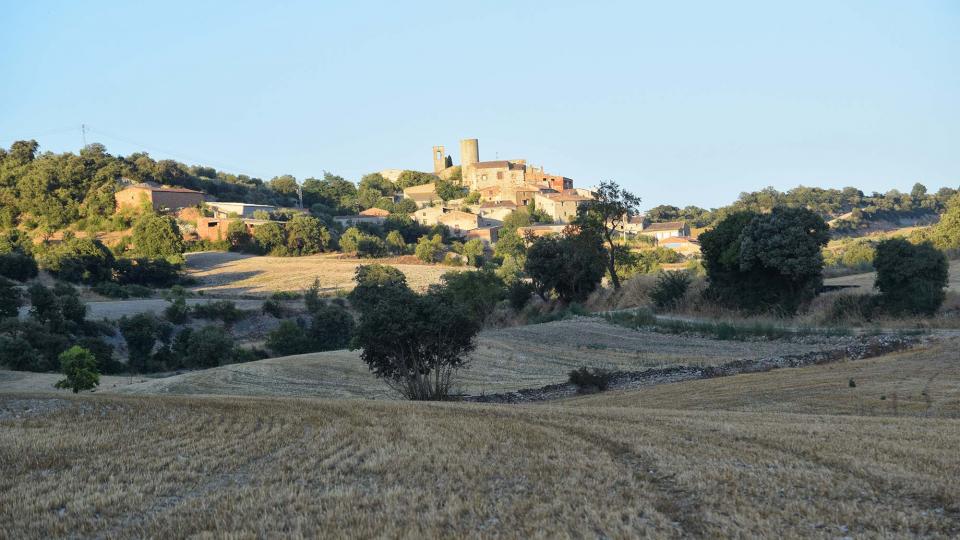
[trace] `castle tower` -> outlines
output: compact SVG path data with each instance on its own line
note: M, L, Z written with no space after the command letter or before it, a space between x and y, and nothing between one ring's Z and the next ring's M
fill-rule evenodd
M443 171L447 166L447 159L444 146L433 146L433 155L434 173L439 173Z
M479 160L478 143L478 139L464 139L460 141L460 149L461 167L465 170L476 164Z

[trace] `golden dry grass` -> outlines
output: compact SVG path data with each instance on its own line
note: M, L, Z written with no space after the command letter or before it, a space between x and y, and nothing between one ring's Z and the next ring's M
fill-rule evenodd
M87 537L374 537L679 537L778 536L785 537L908 536L955 537L960 531L960 498L954 481L960 474L960 421L943 419L796 415L792 414L656 410L567 406L512 406L224 398L116 397L98 396L37 406L36 400L0 399L0 523L7 538Z
M876 272L870 272L868 273L856 274L823 280L826 285L839 286L855 287L855 291L864 293L873 291L873 288L876 277ZM949 292L960 293L960 261L954 260L950 262L949 280L947 289Z
M441 275L456 268L434 265L399 263L390 259L379 260L346 258L338 254L326 254L298 257L251 256L236 253L214 252L187 254L187 269L190 276L199 280L199 289L219 294L243 294L266 295L276 291L292 291L299 292L311 286L315 278L320 280L322 291L329 293L351 290L356 285L353 281L355 270L359 265L377 263L394 265L405 274L411 287L417 290L425 290L430 284L437 283Z
M695 381L649 387L630 392L615 392L575 398L570 401L578 406L666 408L792 413L909 416L960 418L960 337L930 342L914 349L869 359ZM848 386L851 378L856 386Z
M712 365L731 361L838 348L846 339L810 339L806 342L768 341L749 342L719 341L693 336L681 336L629 329L610 324L598 318L577 318L555 322L481 332L469 366L458 374L455 384L461 391L472 394L503 392L546 385L565 381L570 370L583 366L598 367L620 370L634 370L675 365ZM188 373L172 377L152 380L119 389L125 393L160 394L196 394L377 398L392 397L386 387L369 373L356 352L332 351L271 359Z

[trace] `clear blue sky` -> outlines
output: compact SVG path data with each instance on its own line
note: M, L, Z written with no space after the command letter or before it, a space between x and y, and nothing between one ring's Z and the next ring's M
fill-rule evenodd
M114 155L138 151L265 178L287 173L302 179L327 170L356 181L363 173L386 168L431 169L430 146L444 143L457 162L459 138L479 137L481 159L524 158L588 187L603 179L617 180L643 197L645 207L661 204L716 206L730 202L742 191L802 184L884 191L923 182L931 189L960 186L960 1L937 1L673 2L243 2L33 2L2 0L0 33L0 144L35 137L45 151L75 151L81 146L80 123L91 125L88 141L103 142Z

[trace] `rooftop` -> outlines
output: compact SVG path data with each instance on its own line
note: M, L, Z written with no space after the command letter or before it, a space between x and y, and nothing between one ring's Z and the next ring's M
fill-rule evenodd
M686 225L685 222L680 222L671 222L653 223L644 229L644 232L650 231L654 232L659 231L671 231L683 229Z
M374 207L362 211L357 215L361 216L380 217L385 217L390 215L389 211L379 208Z
M123 189L129 189L133 188L140 189L147 189L154 192L192 193L203 194L203 192L195 190L170 186L163 186L150 182L143 182L128 186Z

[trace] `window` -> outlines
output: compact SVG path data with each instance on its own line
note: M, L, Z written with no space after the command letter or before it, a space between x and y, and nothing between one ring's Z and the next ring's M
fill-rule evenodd
M502 180L503 178L503 172L497 172L497 178L498 180Z

